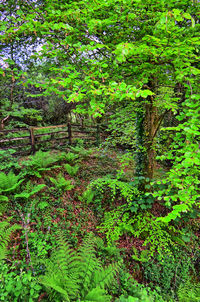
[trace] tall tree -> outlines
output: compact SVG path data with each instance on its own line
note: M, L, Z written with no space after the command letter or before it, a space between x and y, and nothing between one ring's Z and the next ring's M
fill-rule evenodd
M100 2L93 0L89 2L85 0L75 1L44 1L27 1L25 5L23 1L19 1L18 19L25 20L19 25L5 31L1 39L7 41L15 40L24 35L28 37L37 37L41 42L41 47L33 56L38 60L49 59L48 70L48 77L45 82L40 83L46 94L56 93L68 102L80 102L79 109L96 117L101 116L109 105L118 104L125 99L134 104L133 109L136 115L138 131L138 136L137 140L140 159L138 174L149 178L153 177L155 158L154 141L165 114L171 111L176 112L181 109L187 91L193 83L192 79L198 77L199 73L198 65L199 61L199 2L188 0L175 1L171 0L152 1L136 0L131 1L121 0L104 0ZM169 87L170 93L161 93Z

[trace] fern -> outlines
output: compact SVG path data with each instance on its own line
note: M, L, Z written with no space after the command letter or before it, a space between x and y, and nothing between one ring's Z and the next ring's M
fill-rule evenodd
M80 201L85 202L88 204L92 202L93 202L93 201L95 194L91 189L87 189L87 190L83 192L82 196L80 196L78 197Z
M60 159L54 154L52 154L49 152L38 151L32 156L28 158L32 161L31 162L30 164L35 167L42 168L46 168L51 166Z
M20 176L15 175L11 170L7 175L3 172L0 173L0 193L4 192L8 192L13 191L20 185L23 180L24 179L19 180L20 178Z
M69 163L77 161L77 160L79 157L78 155L71 152L65 153L63 153L65 152L61 153L60 158L62 160L64 160L68 162Z
M37 177L41 178L41 176L40 172L47 171L51 169L54 163L58 162L60 159L58 155L48 152L38 151L32 156L30 156L28 160L22 162L21 164L25 167L25 171L23 172L22 173L23 177L25 175L33 175ZM55 165L54 168L56 167Z
M6 210L8 206L8 202L9 200L7 196L1 195L0 196L0 215L2 215Z
M67 180L63 177L61 173L57 176L57 178L55 179L51 177L49 178L51 182L55 185L58 190L66 191L70 190L74 188L74 185L71 184L71 180Z
M109 287L114 280L115 275L119 268L119 264L114 264L103 268L100 260L96 257L95 246L95 241L93 235L89 234L77 251L75 251L70 248L68 243L63 240L61 235L59 239L59 247L51 256L50 261L47 262L46 274L40 278L40 282L47 288L51 298L55 301L59 298L69 302L74 301L90 302L94 301L103 302L110 301L111 297L107 294L106 287Z
M199 302L200 300L200 283L194 283L190 280L189 280L186 282L181 284L178 290L177 294L179 301L180 302Z
M100 302L107 302L111 301L111 296L108 295L105 290L99 287L95 288L94 288L85 296L84 300L81 301L86 302L95 302L93 301Z
M132 228L131 221L131 219L123 219L125 215L126 218L128 214L124 212L126 212L127 205L123 205L118 207L114 210L109 212L106 212L104 216L104 222L102 222L100 226L97 226L97 229L100 229L101 232L105 232L106 233L106 237L108 244L109 247L113 245L113 242L117 241L122 234L123 236L124 227L129 228L130 228L130 233Z
M7 246L10 240L10 237L13 232L22 228L18 225L15 225L17 224L11 226L9 222L11 218L8 219L1 222L0 223L0 261L6 258L7 256Z
M75 176L77 173L79 169L79 166L78 165L72 166L68 164L65 164L64 167L67 172L70 176Z
M21 194L17 194L13 197L18 198L22 198L27 199L29 198L40 191L45 187L47 187L43 184L40 184L34 187L33 188L33 189L28 191L27 189L20 193Z
M83 148L85 147L79 146L72 147L71 145L71 150L75 153L79 155L80 157L85 158L86 158L92 154L93 150L89 149L90 150Z
M84 292L88 292L89 288L90 288L91 280L93 276L93 272L95 272L98 268L98 271L101 267L101 265L100 260L96 258L94 244L94 240L93 238L90 234L85 240L82 245L78 250L78 254L83 261L80 265L79 270L80 268L80 274L82 281L82 295Z

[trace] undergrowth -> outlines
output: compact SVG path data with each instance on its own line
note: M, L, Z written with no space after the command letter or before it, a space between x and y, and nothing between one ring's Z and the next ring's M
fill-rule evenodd
M2 301L84 301L114 301L119 302L146 301L199 301L199 279L198 270L199 256L198 249L199 243L198 238L199 222L188 216L187 225L183 222L165 223L157 220L151 193L144 194L139 189L136 181L130 178L130 169L128 174L124 173L126 156L123 160L97 150L83 150L83 147L74 147L68 152L38 152L34 155L19 161L11 171L3 170L0 174L0 209L1 213L0 232L1 242L0 249L1 271L0 293ZM132 157L128 156L128 163ZM113 167L108 163L114 163Z

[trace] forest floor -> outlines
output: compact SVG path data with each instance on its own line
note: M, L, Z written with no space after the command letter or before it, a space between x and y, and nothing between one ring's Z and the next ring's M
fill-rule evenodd
M63 237L76 251L91 231L97 239L96 253L104 265L123 260L123 269L116 281L117 285L112 290L113 301L123 293L133 295L134 290L128 290L133 287L134 280L146 286L150 284L148 280L152 280L153 288L159 284L167 293L172 285L178 266L187 265L182 274L188 274L191 265L185 260L189 255L196 259L194 248L189 251L187 255L180 250L172 259L166 255L170 263L163 267L163 273L160 269L161 265L159 258L153 258L153 251L150 256L151 246L165 255L175 239L186 247L187 239L190 244L190 238L194 238L194 246L198 240L198 221L192 219L188 220L196 235L185 238L183 243L183 234L173 227L167 231L155 223L155 218L166 214L166 208L160 202L136 199L132 196L132 206L134 211L137 204L141 207L131 214L127 212L128 202L127 188L124 184L133 185L134 159L127 153L96 148L88 149L75 147L63 152L58 151L46 152L38 152L34 155L22 158L14 164L12 173L7 175L6 191L9 201L4 209L1 202L1 212L0 233L5 231L1 226L1 222L7 221L13 226L17 225L21 228L12 233L11 239L8 243L8 253L4 257L8 266L3 268L2 277L5 273L10 276L1 289L6 296L8 292L6 282L12 284L11 279L18 277L23 271L26 277L27 272L32 271L34 281L45 272L42 261L46 261L59 246L59 238ZM36 286L40 301L46 301L41 292L41 288ZM0 188L6 178L1 173ZM148 278L145 277L145 262L147 265ZM166 278L166 273L171 269L172 273ZM187 228L180 222L177 227ZM166 301L157 299L143 301ZM140 227L142 233L137 233ZM114 229L120 230L117 234ZM155 269L154 275L150 274ZM133 193L136 188L132 187ZM177 289L179 284L177 280Z

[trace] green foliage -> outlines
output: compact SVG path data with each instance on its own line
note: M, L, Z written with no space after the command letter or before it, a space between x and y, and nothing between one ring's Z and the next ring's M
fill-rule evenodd
M118 177L108 177L98 180L91 185L91 193L86 193L81 197L92 205L98 204L102 212L118 204L127 203L115 211L108 213L101 229L106 232L108 242L112 243L125 233L141 238L149 251L148 262L143 252L133 252L135 261L142 263L148 273L147 280L161 285L164 292L177 289L181 277L184 283L186 273L189 274L187 259L179 260L172 251L177 241L177 231L168 225L171 220L175 220L180 230L179 218L192 217L194 210L198 215L200 181L199 122L200 118L199 107L199 82L200 78L199 61L199 1L149 0L118 1L114 0L90 1L81 0L73 1L56 0L42 1L18 1L8 0L0 2L0 9L3 13L1 28L0 47L2 51L0 66L0 123L6 115L10 115L9 127L31 124L37 124L42 118L31 101L25 106L30 97L39 100L38 107L43 107L42 101L50 97L54 108L65 101L72 105L76 105L76 112L91 116L98 121L106 112L108 117L108 128L112 135L109 143L131 146L136 152L136 173L139 177L130 183ZM153 194L170 211L168 216L157 218L141 211L151 207L153 200L151 193L145 195L141 192L152 188L144 187L146 174L152 179L153 171L153 160L158 148L163 156L163 148L155 147L155 141L163 120L167 128L170 123L166 117L168 113L176 115L177 121L170 130L172 134L172 145L167 147L163 160L170 161L173 166L160 181L162 186ZM43 171L50 170L56 161L56 156L48 153L37 153L27 161L22 162L21 176L30 175L41 177ZM8 197L3 195L19 188L21 178L0 189L2 205L8 203ZM63 190L71 189L72 183L67 183L63 176L59 175L57 179L50 180L58 190L59 196ZM82 158L86 159L91 153L78 146L71 149ZM88 284L87 279L75 300L81 299ZM62 295L66 295L67 289L59 284L56 290ZM17 197L31 197L30 191L26 190ZM137 299L132 292L127 294L124 299ZM39 210L47 209L47 204L41 202ZM104 293L98 288L96 292L96 299ZM18 295L15 300L27 300L24 296ZM58 115L49 110L55 122ZM188 244L190 235L181 237ZM3 183L7 182L7 176L1 174L0 178L4 178ZM42 45L38 51L38 41L42 41ZM143 297L148 299L147 294L143 290ZM60 268L56 262L56 266L58 273ZM133 215L140 210L140 215ZM63 110L63 120L66 115ZM34 93L30 92L34 86ZM58 282L62 283L61 276Z
M0 215L2 215L6 210L8 206L8 202L9 200L7 196L1 195L0 196Z
M112 261L121 261L123 258L122 254L123 250L124 249L119 249L116 245L108 246L101 237L97 237L96 239L97 253L98 257L99 257L104 260L105 263L108 263ZM119 273L124 269L122 268L120 268ZM112 287L110 291L113 290L113 287ZM118 277L120 278L119 274ZM117 285L118 287L118 284Z
M106 130L107 132L108 130L109 135L106 140L104 144L105 146L118 147L123 147L121 148L128 147L135 148L136 141L135 140L135 120L134 103L129 103L127 104L126 104L122 107L120 106L116 108L114 113L110 116L109 115L108 126Z
M0 283L1 301L10 302L15 302L19 301L30 302L37 301L39 298L42 289L41 285L39 285L35 276L34 277L32 273L30 270L26 271L22 268L19 270L15 269L18 265L17 261L16 263L13 263L13 268L9 267L6 263L2 263L0 269L0 277L1 281Z
M80 200L87 203L88 204L93 202L95 195L95 194L91 189L87 189L87 190L83 192L82 196L79 196L79 200Z
M164 252L170 255L171 253L171 247L175 246L176 244L176 239L175 234L178 233L174 227L160 223L157 222L155 217L151 214L147 213L144 215L145 214L140 214L134 217L131 222L133 226L134 231L133 232L134 236L144 239L144 246L148 247L150 251L150 255L153 256L157 251L161 258Z
M8 171L9 170L12 168L19 168L18 158L13 157L13 153L15 153L16 152L12 149L7 149L9 150L0 150L0 170Z
M31 189L30 187L30 185L31 184L27 183L26 188L27 189L21 192L22 193L16 194L15 193L14 198L27 199L28 199L32 196L39 192L40 191L45 187L47 187L43 184L40 184L35 186ZM31 190L30 192L30 188Z
M122 134L126 130L121 121L126 119L128 112L121 108L130 108L130 115L127 119L131 123L138 112L142 112L141 125L145 120L147 128L136 142L141 142L141 146L137 145L142 156L147 162L146 167L149 167L151 157L147 154L154 146L155 137L160 127L163 117L169 109L175 112L184 107L183 102L185 95L192 94L198 90L199 71L198 62L199 43L198 2L184 0L179 3L164 0L159 2L136 0L131 2L123 1L117 10L115 1L111 0L98 3L84 1L67 3L63 3L61 8L58 0L38 5L37 1L32 4L26 6L20 3L20 9L9 0L10 5L15 7L15 16L11 16L4 21L1 39L3 46L7 47L7 42L10 46L16 43L22 45L21 40L25 32L26 46L32 44L39 36L44 42L39 52L34 53L28 61L30 67L35 64L35 70L39 70L33 77L26 71L19 73L16 68L8 68L8 77L12 80L14 75L19 78L23 73L23 86L27 87L31 84L42 90L36 96L55 96L71 104L76 103L76 112L91 115L95 118L99 118L106 112L116 112L116 108L122 111L123 119L120 117L120 130ZM128 127L130 132L126 133L126 138L130 134L129 140L132 141L134 127ZM14 23L16 15L21 25ZM77 4L83 13L77 12ZM8 64L15 63L12 57ZM87 34L94 38L87 39ZM10 28L11 19L13 21L12 28ZM34 21L30 16L35 15ZM2 68L2 74L6 75ZM9 14L9 9L5 12ZM133 28L137 30L133 33Z
M115 178L113 178L108 175L102 178L99 178L90 183L89 188L90 189L97 192L103 193L104 195L107 191L110 196L107 196L111 199L112 203L116 198L122 199L122 197L125 201L129 202L134 200L139 193L138 189L136 188L132 182L128 183L128 182L121 181Z
M63 160L67 161L69 163L74 163L79 158L78 154L75 154L71 152L67 152L67 153L62 152L60 155L60 159Z
M0 172L0 193L5 192L9 192L13 191L20 185L23 180L23 179L20 180L21 175L16 175L11 171L7 174L3 173L5 172Z
M179 121L179 126L172 128L168 128L176 131L172 148L166 154L161 156L160 159L165 160L173 160L174 162L173 166L164 179L158 181L157 183L163 185L163 189L157 192L154 192L154 196L160 200L164 200L166 206L172 210L166 217L160 217L158 220L165 222L174 221L177 217L181 217L182 213L189 213L197 206L199 206L199 198L200 194L199 189L200 179L199 181L200 163L199 140L200 136L199 121L200 117L198 107L199 94L194 94L187 99L186 99L184 104L185 106L184 111L180 113L177 117Z
M74 185L72 185L71 180L66 180L62 174L61 172L60 175L59 173L56 179L51 177L49 178L51 182L55 185L56 189L57 189L63 192L63 191L67 191L73 189L74 187Z
M110 301L111 297L107 293L106 289L113 281L120 264L113 264L103 268L100 261L95 254L95 239L90 233L84 241L77 252L71 249L70 248L67 242L63 241L62 234L59 240L59 248L54 252L53 252L49 261L47 261L47 267L45 275L40 278L40 281L47 289L54 301L60 297L60 299L65 299L65 301L77 301L77 299L84 301Z
M119 273L119 280L117 285L116 283L117 289L120 293L118 299L117 297L116 302L146 302L166 302L162 297L160 293L160 290L157 286L156 290L144 285L137 282L126 270L122 269Z
M60 160L59 155L50 152L48 152L39 151L34 154L35 155L29 156L28 160L22 161L21 164L23 166L23 170L22 175L33 175L37 177L41 178L42 176L40 172L46 171L50 170L50 167L52 167L54 163L58 162Z
M142 289L138 290L138 291L135 296L127 296L129 297L122 296L116 301L119 302L151 302L155 301L160 302L165 302L162 298L161 296L157 296L156 298L151 295L150 294L145 288Z
M126 219L124 224L123 216L126 211L126 206L124 205L117 208L117 209L110 212L106 212L104 216L104 221L101 225L97 227L101 232L105 232L106 234L106 238L109 246L111 246L112 245L114 241L118 240L121 235L122 235L125 227L126 231L131 231L132 227L131 224L127 224L127 219Z
M7 174L3 172L0 172L0 213L2 214L6 211L8 204L9 199L7 195L14 192L24 180L25 179L20 179L21 177L20 175L16 175L11 171ZM2 193L6 195L1 195Z
M133 216L128 212L126 204L110 212L106 212L104 218L104 222L97 228L101 231L105 232L108 243L110 245L115 241L119 239L123 234L131 234L135 237L142 239L144 241L143 245L147 247L148 251L144 258L141 254L140 258L137 254L133 255L133 258L138 261L142 260L143 262L148 260L149 257L158 252L161 257L164 251L170 255L172 246L176 245L176 230L171 226L167 226L164 224L158 223L153 215L147 213L145 214L143 213Z
M15 224L13 225L10 224L10 223L11 218L8 219L0 222L0 261L6 258L7 256L7 246L10 240L10 237L12 233L19 229L21 229L20 225Z
M34 267L38 268L42 267L40 262L42 258L43 259L48 256L49 252L50 254L53 248L54 250L57 246L57 243L54 236L49 232L50 227L52 227L52 217L51 219L48 223L48 225L46 233L44 233L39 229L38 229L34 232L32 232L28 234L29 242L29 247L34 265ZM46 211L43 210L44 215L47 216ZM43 218L47 221L48 218Z
M141 262L148 262L149 258L150 258L150 254L149 250L145 250L147 249L141 251L140 255L138 251L134 246L133 248L133 252L134 254L132 256L133 260Z
M92 154L93 150L91 149L86 149L82 146L76 145L78 146L71 146L71 150L80 157L84 159L85 158L86 158Z
M150 283L151 287L155 289L155 286L159 286L166 297L171 298L169 297L175 298L176 292L181 284L185 284L188 279L189 275L194 271L194 265L195 259L185 250L176 247L171 249L171 254L167 253L166 254L164 250L162 255L154 255L154 258L149 259L149 261L143 263L144 275L145 280Z
M178 289L177 293L178 299L179 302L196 302L200 301L200 284L198 283L192 282L192 280L188 279L186 282L182 283L181 284Z
M67 172L70 176L75 176L77 174L80 167L78 165L72 166L68 164L65 164L64 167Z

